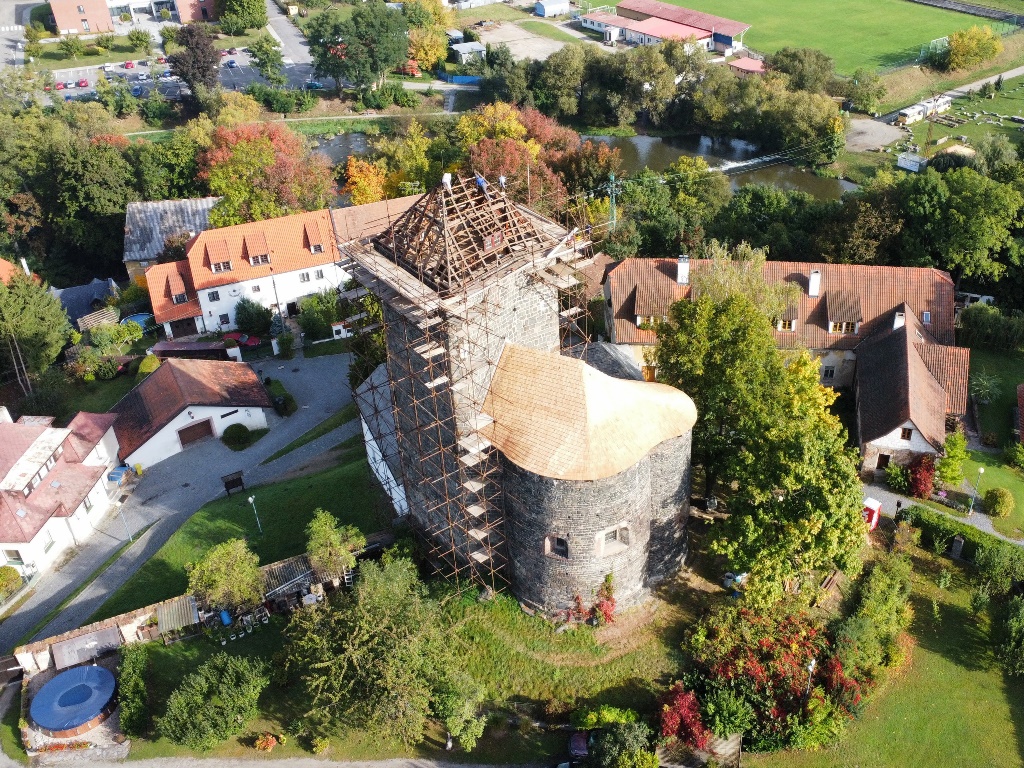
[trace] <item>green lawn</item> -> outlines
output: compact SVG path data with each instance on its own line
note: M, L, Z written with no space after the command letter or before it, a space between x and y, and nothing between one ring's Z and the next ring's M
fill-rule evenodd
M304 345L302 350L304 358L310 358L322 356L346 353L350 351L351 340L346 338L340 339L333 339L314 344L310 344Z
M552 24L547 22L536 20L519 21L517 25L525 30L539 36L561 42L576 44L581 44L583 41Z
M188 589L184 564L196 561L214 545L233 538L245 538L263 565L302 553L306 545L305 528L316 508L327 509L344 524L352 524L368 535L384 527L384 507L376 486L372 483L364 451L359 447L342 457L341 465L313 475L266 486L259 486L210 502L193 515L142 568L108 599L89 620L96 621L182 594ZM258 534L253 510L246 499L253 495L264 533Z
M996 445L1003 446L1012 438L1012 412L1017 403L1016 393L1017 385L1024 382L1024 354L972 348L970 363L971 374L981 371L996 375L1000 378L1001 388L1000 396L988 404L978 405L982 433L993 433L996 437Z
M458 11L456 15L456 27L462 29L474 25L480 21L519 21L533 17L531 12L502 3L494 3L494 4Z
M859 67L875 68L891 66L918 55L922 45L951 33L983 22L978 18L914 3L907 0L735 0L668 0L675 4L729 18L752 25L743 38L745 44L755 49L770 53L787 46L820 48L834 58L839 72L849 74ZM616 5L619 0L609 0L608 5ZM485 13L490 6L478 10Z
M984 121L993 119L983 114L980 118L973 118L967 123L954 127L923 121L912 126L915 141L923 147L924 154L931 155L949 147L949 143L938 145L926 143L930 129L933 142L943 137L966 136L973 144L987 134L1003 134L1013 143L1017 145L1020 135L1019 124L1006 121L1001 125L995 125ZM948 115L964 118L968 117L967 113L986 111L1009 116L1024 116L1024 78L1015 78L1004 82L1003 90L995 95L994 99L984 99L978 96L956 99Z
M33 71L89 67L109 63L118 63L131 59L137 60L146 58L146 54L142 51L135 50L128 44L126 36L116 36L114 45L104 53L96 55L83 55L74 60L60 51L57 43L42 44L42 53L31 63L26 66ZM85 39L84 44L88 45L92 42Z
M1011 491L1016 501L1015 511L1008 518L993 518L993 524L996 530L1008 537L1020 539L1024 538L1024 477L1020 472L1005 464L1001 453L995 454L972 451L971 457L964 465L965 474L969 483L973 486L978 482L979 468L985 467L980 486L982 497L986 491L995 487L1004 487Z
M137 383L135 377L130 375L122 375L107 381L98 380L90 382L75 382L70 385L67 391L67 401L72 415L80 411L103 413L107 411L127 394Z
M988 617L976 618L969 611L969 592L960 572L947 592L935 586L935 575L940 567L957 569L950 561L919 552L916 559L912 600L915 616L911 631L914 641L908 666L897 671L873 696L861 718L851 724L840 745L820 752L789 752L772 755L745 755L743 763L751 768L932 768L937 765L1018 768L1023 764L1021 744L1024 737L1024 687L1004 676L994 657ZM939 622L933 618L932 599L939 603Z
M349 403L340 410L293 441L263 461L262 464L266 464L277 459L314 440L355 419L358 415L358 410L354 403Z
M29 765L29 758L23 748L19 726L21 695L20 691L15 695L11 704L0 722L0 745L5 755L24 765Z

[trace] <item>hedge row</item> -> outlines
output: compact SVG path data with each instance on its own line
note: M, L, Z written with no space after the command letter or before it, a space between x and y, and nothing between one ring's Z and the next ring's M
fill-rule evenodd
M130 644L122 647L118 691L121 713L120 717L121 729L128 738L138 738L144 736L149 730L151 722L151 715L146 684L148 661L148 650L144 644Z
M977 565L983 575L992 581L994 587L1003 592L1008 591L1014 582L1024 581L1024 548L964 523L959 522L940 512L915 505L901 511L897 516L898 521L905 520L922 531L922 545L934 547L935 538L949 542L958 534L965 540L961 556Z

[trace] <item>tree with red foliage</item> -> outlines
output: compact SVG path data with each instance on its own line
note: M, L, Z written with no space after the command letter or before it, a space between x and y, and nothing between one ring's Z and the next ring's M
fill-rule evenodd
M506 176L506 192L512 199L525 204L541 213L552 213L564 209L567 197L565 187L555 173L535 155L535 146L509 138L497 139L484 138L469 147L467 171L479 173L493 183L501 176Z
M587 140L573 149L562 153L550 160L550 165L559 176L570 192L576 193L591 190L607 183L612 173L617 173L621 165L621 155L619 149L610 147L604 142Z
M233 128L219 127L214 131L211 144L201 157L199 177L207 183L211 193L223 197L210 213L210 225L217 227L267 219L326 207L335 191L330 162L325 156L311 153L305 139L284 126L273 123L254 123Z
M926 499L931 496L935 472L935 465L932 455L924 454L917 457L910 465L910 487L913 497Z
M536 109L528 108L520 110L519 120L527 131L527 138L535 140L541 147L545 159L551 159L563 153L575 150L580 144L580 135L575 131L561 125L554 119L545 115Z
M597 600L593 608L593 614L598 623L613 623L616 604L614 596L613 575L608 573L597 593Z
M689 747L701 750L706 749L712 734L704 725L701 717L700 708L694 693L685 690L682 682L676 682L659 701L661 706L660 717L661 737L670 740L679 740Z

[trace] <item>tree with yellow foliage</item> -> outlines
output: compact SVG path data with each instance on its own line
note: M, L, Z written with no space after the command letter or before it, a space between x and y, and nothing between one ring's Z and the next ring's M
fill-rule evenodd
M437 25L423 28L414 28L409 31L409 57L417 61L418 65L425 70L431 69L439 62L443 61L447 54L448 41L445 29Z
M969 29L956 31L948 36L948 47L945 53L945 68L949 70L961 70L974 67L997 56L1004 49L1000 37L993 32L990 26L986 25L981 27L975 25Z
M385 188L387 177L385 169L376 163L366 161L354 156L349 156L345 171L346 182L341 191L349 196L353 205L358 205L380 201L385 199Z
M519 111L515 106L502 102L496 102L481 107L461 117L456 127L456 132L462 145L467 148L486 138L497 140L504 139L523 140L528 131L519 118Z

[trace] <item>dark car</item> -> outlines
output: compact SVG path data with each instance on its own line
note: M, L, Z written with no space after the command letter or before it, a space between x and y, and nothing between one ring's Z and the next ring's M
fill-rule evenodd
M234 47L228 49L228 53L231 55L237 55L238 53L238 49Z
M321 83L316 81L309 81L303 84L306 90L324 90L325 86Z
M131 95L137 97L143 97L148 94L148 90L140 86L136 85L131 88Z
M569 752L571 757L576 758L586 758L589 752L588 745L588 733L584 731L577 731L570 736L569 745Z
M233 59L226 61L226 67L233 69L238 68L238 66L237 62Z

